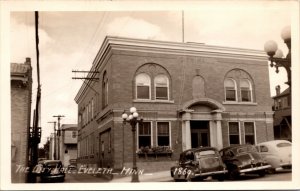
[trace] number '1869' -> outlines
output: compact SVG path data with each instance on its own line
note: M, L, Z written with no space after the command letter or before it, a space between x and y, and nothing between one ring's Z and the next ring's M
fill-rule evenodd
M185 175L189 176L192 172L190 169L179 167L180 168L175 168L174 172L174 176L175 174L180 175Z

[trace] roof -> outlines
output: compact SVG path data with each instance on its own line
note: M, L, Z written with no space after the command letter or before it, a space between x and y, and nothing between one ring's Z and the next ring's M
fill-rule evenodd
M63 124L62 126L61 124L61 129L64 130L71 130L69 131L73 130L77 130L77 126L78 128L77 124Z
M276 98L285 96L290 94L290 87L289 87L286 89L281 93L279 95L273 96L273 99Z
M207 44L193 43L172 42L153 40L139 39L119 37L110 36L106 36L102 44L100 49L95 57L90 71L98 71L105 59L111 54L112 50L132 51L136 52L137 51L141 52L163 54L178 55L195 56L199 56L217 58L231 58L243 60L250 60L263 61L267 62L267 56L264 51L260 50L247 49L226 47L206 45ZM85 80L82 85L77 94L75 98L76 103L80 103L79 102L92 81L90 80ZM91 77L96 74L91 72L92 73L88 73L87 77Z
M15 63L11 63L10 67L11 73L12 74L26 74L31 68L30 64L23 64Z
M287 143L292 143L290 141L284 140L273 140L269 141L263 142L256 144L259 145L263 144L268 145L274 145L280 143L284 143L282 142Z
M199 148L194 148L183 151L183 153L189 152L190 151L194 152L198 151L213 150L219 151L215 148L213 147L197 147Z
M220 150L222 150L233 149L246 146L252 146L254 145L246 144L243 144L239 145L234 145L226 147Z

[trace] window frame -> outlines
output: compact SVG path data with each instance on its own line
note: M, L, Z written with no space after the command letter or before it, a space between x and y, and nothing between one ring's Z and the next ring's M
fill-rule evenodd
M172 141L171 136L171 122L169 121L156 121L156 130L155 128L156 132L156 137L155 135L156 139L156 145L159 146L158 143L158 123L162 122L163 123L168 123L169 135L168 134L169 138L169 147L172 148L172 144L171 139Z
M160 75L156 75L154 78L154 97L155 95L154 99L157 100L164 100L162 101L166 100L166 101L170 100L170 96L169 89L170 89L169 87L170 85L168 76L163 74L158 74ZM158 87L167 88L167 99L158 99L157 96L157 90L156 88ZM165 86L158 86L156 82L156 79L160 77L164 77L167 81L167 85Z
M135 78L135 85L134 83L135 87L135 98L138 100L151 100L151 79L150 75L149 75L146 73L140 73L136 75ZM149 98L138 98L138 84L137 77L141 75L143 75L147 76L147 77L149 81L148 83L149 83L148 87L149 93ZM142 87L146 87L146 85L142 85L144 86L139 86Z
M150 123L150 132L151 130L150 135L150 140L151 144L150 147L153 147L153 125L152 121L143 121L143 123ZM139 142L139 123L137 123L137 126L136 133L137 131L136 136L136 146L137 150L140 149Z
M244 121L243 123L244 133L244 137L243 135L244 139L244 143L246 144L246 133L245 128L246 130L245 125L245 123L253 123L253 131L254 135L253 133L254 139L254 144L252 145L256 145L257 144L256 135L256 126L254 121Z
M247 103L251 102L249 103L253 102L253 91L252 84L249 79L242 79L238 82L240 82L240 87L239 85L240 93L240 98L241 102L245 102ZM243 101L242 92L241 81L246 81L249 86L250 97L250 101Z
M232 78L225 78L224 83L223 82L224 86L225 101L226 102L238 102L239 98L238 100L237 89L237 85L236 80L235 80ZM233 81L234 85L235 99L236 100L227 100L227 88L225 84L225 83L228 79L229 80Z
M234 145L236 144L231 144L230 141L230 134L231 136L230 131L230 125L229 124L232 123L238 123L239 135L239 143L237 144L241 144L241 131L240 122L238 121L228 121L228 140L229 145Z

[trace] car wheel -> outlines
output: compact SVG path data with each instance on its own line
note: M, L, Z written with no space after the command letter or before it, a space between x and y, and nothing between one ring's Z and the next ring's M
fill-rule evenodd
M276 172L274 168L269 168L268 170L267 168L267 173L272 174L274 174Z
M260 177L264 177L265 175L265 170L262 170L258 172L258 174Z
M224 181L225 180L225 176L223 175L218 175L215 177L213 178L216 179L219 181Z
M230 180L234 180L238 178L239 176L239 172L237 168L238 167L234 167L229 170L228 168L228 177Z

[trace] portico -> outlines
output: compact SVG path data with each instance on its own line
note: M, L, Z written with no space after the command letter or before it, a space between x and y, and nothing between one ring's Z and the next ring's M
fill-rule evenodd
M198 98L185 103L183 106L181 113L182 113L182 149L185 150L195 147L204 146L211 146L220 149L223 147L222 134L222 128L221 124L222 116L221 114L225 109L221 104L214 100L207 98Z

